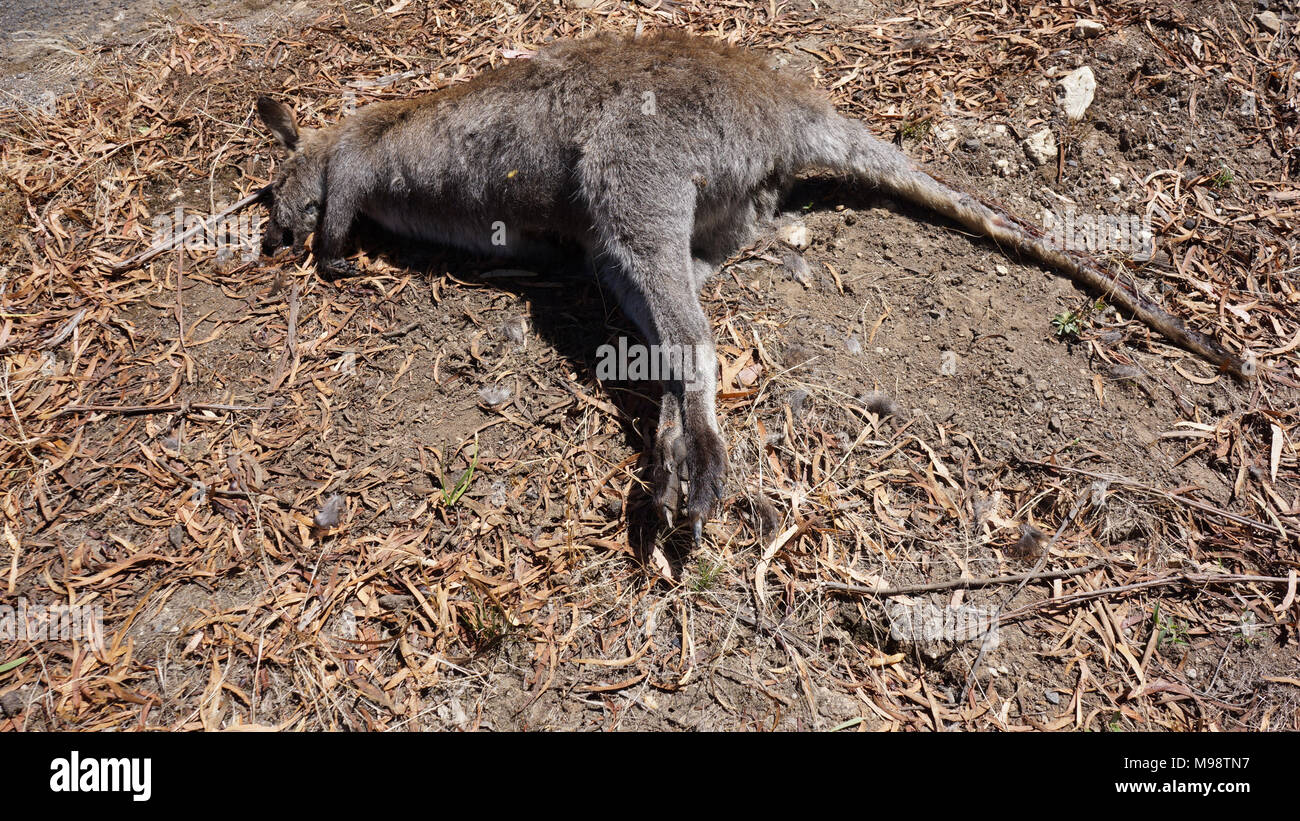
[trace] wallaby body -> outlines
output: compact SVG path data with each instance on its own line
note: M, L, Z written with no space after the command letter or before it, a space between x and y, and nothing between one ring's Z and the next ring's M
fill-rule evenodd
M730 254L748 243L801 171L819 169L851 174L863 183L925 206L1007 247L1074 276L1180 344L1240 376L1250 367L1211 340L1191 331L1133 290L1119 287L1094 261L1053 247L1039 230L932 178L894 147L873 137L862 123L841 116L822 95L769 69L758 56L708 40L667 33L632 40L610 35L552 44L534 55L423 98L369 105L331 128L299 133L289 109L264 97L257 102L260 116L292 154L275 177L264 251L289 241L300 249L311 232L318 267L328 277L352 270L344 256L354 220L362 214L400 234L469 248L523 254L556 236L579 242L648 343L694 349L697 362L713 362L712 334L697 295L703 282ZM666 381L653 463L656 500L670 522L687 477L686 511L697 532L721 494L728 456L716 422L713 367Z

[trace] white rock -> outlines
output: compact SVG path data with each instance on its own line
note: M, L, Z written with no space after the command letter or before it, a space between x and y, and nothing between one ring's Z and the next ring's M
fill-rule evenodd
M1023 142L1024 149L1028 157L1037 165L1041 166L1056 160L1058 153L1058 146L1053 131L1049 128L1045 128L1027 137Z
M1104 24L1098 21L1085 19L1081 19L1076 21L1074 29L1075 35L1084 38L1093 38L1099 36L1103 33L1105 28Z
M802 249L808 246L809 242L809 235L807 226L802 221L796 221L785 225L778 229L778 237L787 244L797 249Z
M948 121L944 121L934 127L933 133L937 141L943 144L946 144L956 139L959 135L957 127L952 123Z
M1256 15L1255 19L1260 26L1275 34L1280 32L1281 22L1277 15L1271 11L1265 11Z
M1083 66L1067 75L1060 81L1063 91L1061 102L1062 108L1071 120L1081 120L1094 99L1096 81L1092 71L1088 66Z

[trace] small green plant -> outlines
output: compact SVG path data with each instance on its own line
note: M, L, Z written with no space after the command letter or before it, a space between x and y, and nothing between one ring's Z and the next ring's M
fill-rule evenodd
M1051 320L1054 334L1060 339L1067 341L1077 340L1081 332L1090 326L1092 316L1105 308L1104 300L1099 298L1096 302L1087 304L1081 311L1068 310L1057 314Z
M1186 625L1176 619L1171 619L1161 615L1158 603L1153 608L1153 617L1155 628L1158 632L1157 644L1162 648L1171 646L1188 645L1188 634Z
M921 138L928 134L932 126L932 120L928 119L905 120L902 125L900 131L901 138L905 140L916 140Z
M477 465L478 445L475 441L469 467L461 475L453 486L449 488L446 477L440 469L439 473L441 485L441 494L446 508L453 508L470 486Z
M1118 711L1112 715L1111 720L1108 725L1108 730L1111 732L1121 732L1125 731L1121 723L1122 716Z
M24 656L14 660L0 664L0 674L8 672L22 665L28 660L29 656Z
M1240 639L1243 643L1249 646L1254 644L1260 631L1260 627L1256 622L1255 614L1252 612L1247 612L1242 614L1239 618L1241 625L1241 630L1236 634L1236 638Z
M1219 171L1210 177L1209 182L1216 190L1222 190L1231 186L1235 182L1235 177L1232 171L1225 166L1221 165Z
M1073 311L1065 311L1055 315L1051 320L1054 333L1059 339L1076 339L1083 328L1083 320L1080 314Z
M722 563L713 561L701 555L697 560L694 574L690 586L692 591L698 593L705 592L716 587L725 568Z
M469 635L473 645L478 649L487 649L498 644L507 634L510 625L500 606L494 603L488 603L471 591L470 595L474 603L472 610L462 610L461 621Z

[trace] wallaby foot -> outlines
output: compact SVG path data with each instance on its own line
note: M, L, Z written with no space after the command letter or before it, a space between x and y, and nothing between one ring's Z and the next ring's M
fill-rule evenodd
M651 476L653 497L657 507L665 523L671 528L680 505L682 493L682 483L687 466L686 461L687 446L683 433L679 404L675 395L665 389L661 403L660 420L655 436Z
M317 265L318 272L322 278L328 281L354 276L362 272L354 262L343 258L333 258L321 261Z
M687 476L689 483L687 507L688 518L692 525L693 535L696 542L700 541L704 522L720 503L723 494L728 463L726 448L721 436L709 426L691 431L691 441L687 448Z
M672 392L665 392L662 402L660 423L656 431L651 479L653 496L657 507L667 526L671 529L683 501L683 482L686 482L685 503L687 519L691 524L695 542L700 541L704 521L720 502L723 493L728 460L724 442L710 425L691 431L683 425L677 398Z

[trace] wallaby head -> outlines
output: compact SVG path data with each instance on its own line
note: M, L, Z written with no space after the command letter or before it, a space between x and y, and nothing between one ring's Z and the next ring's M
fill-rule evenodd
M282 246L291 244L296 252L301 252L308 236L317 229L324 197L323 191L327 157L320 149L321 134L313 129L299 129L292 111L289 107L266 96L257 98L258 115L280 145L290 153L280 166L273 181L268 206L269 218L263 234L262 252L270 255Z

